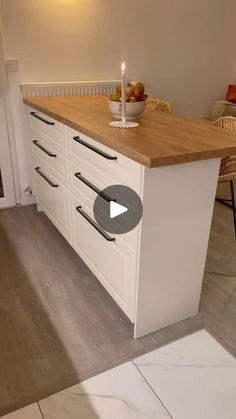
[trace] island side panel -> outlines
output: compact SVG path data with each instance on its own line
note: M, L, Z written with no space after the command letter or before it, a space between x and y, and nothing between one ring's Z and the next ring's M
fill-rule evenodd
M220 159L213 159L151 169L145 168L143 196L144 209L141 229L139 269L137 288L134 338L140 337L197 314L198 310L210 231L220 163Z

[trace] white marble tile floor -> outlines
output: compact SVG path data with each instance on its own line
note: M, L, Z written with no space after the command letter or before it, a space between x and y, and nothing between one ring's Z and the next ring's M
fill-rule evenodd
M3 419L150 419L236 419L236 360L206 331L202 330L129 362L107 371L81 383L42 400L35 404L3 417Z

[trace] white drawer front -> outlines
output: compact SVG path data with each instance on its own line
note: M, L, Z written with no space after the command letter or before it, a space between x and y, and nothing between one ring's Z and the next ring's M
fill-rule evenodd
M115 238L115 241L109 241L100 234L89 222L83 215L75 209L80 205L78 198L71 195L71 205L72 235L72 244L74 248L94 273L103 285L112 296L118 304L132 321L134 320L134 304L135 288L136 266L136 253L133 251L117 236L109 234L109 238ZM89 206L85 204L85 199L81 209L88 216L92 219L92 214Z
M96 177L94 174L94 170L93 172L71 162L69 162L69 180L70 188L73 193L77 195L82 191L86 195L92 199L90 200L95 200L99 192L106 188L115 184L113 179L112 174L107 173L102 176L97 175Z
M70 160L77 166L78 171L84 171L99 182L106 187L112 184L124 184L134 189L138 193L140 192L140 188L142 172L142 166L128 158L108 148L88 137L71 129L68 130L69 135L68 142ZM89 149L90 146L96 149ZM98 153L105 153L105 156ZM112 159L116 157L116 161Z
M35 170L36 183L37 193L37 201L38 203L63 235L69 240L69 200L68 193L66 189L50 171L45 167L36 166L37 170ZM37 161L37 165L41 161Z
M33 155L35 160L39 160L40 161L39 165L46 165L50 170L59 180L64 186L68 187L68 163L65 157L62 156L59 152L52 148L50 144L46 141L41 139L34 139L32 142L32 149Z
M31 134L32 141L38 138L46 141L55 150L59 151L63 155L67 156L66 135L66 126L57 121L51 118L44 114L34 110L30 110L29 115Z
M94 203L98 195L99 191L103 190L106 186L111 186L111 182L112 178L108 176L106 178L111 180L105 185L100 182L99 179L96 179L85 171L81 172L81 176L77 170L77 166L72 163L69 163L69 177L70 189L71 191L81 204L85 203L88 208L92 218L94 218L93 209ZM128 246L136 252L138 245L138 239L139 225L135 229L125 234L120 235L119 240L125 241ZM91 184L88 187L87 181ZM80 176L76 178L75 174ZM80 179L82 174L82 180ZM95 190L98 189L98 192Z

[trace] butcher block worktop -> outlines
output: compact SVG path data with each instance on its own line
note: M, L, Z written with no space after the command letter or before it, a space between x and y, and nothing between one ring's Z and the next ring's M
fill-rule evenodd
M133 129L117 129L109 126L112 116L108 108L108 99L100 96L82 96L78 97L23 98L25 104L86 135L145 166L150 168L200 160L204 160L236 154L236 135L224 129L214 127L209 123L197 121L192 121L155 111L146 109L144 114L139 121L140 127Z

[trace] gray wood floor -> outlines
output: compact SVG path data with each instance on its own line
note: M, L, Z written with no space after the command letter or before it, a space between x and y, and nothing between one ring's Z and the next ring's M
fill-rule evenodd
M236 239L234 233L232 213L231 210L220 204L216 204L215 207L207 258L201 300L200 311L200 315L208 331L213 335L236 357Z
M202 295L200 315L135 341L132 338L132 326L90 271L49 221L43 213L38 214L34 206L27 206L0 211L0 396L0 415L9 412L61 390L78 382L200 329L204 326L236 355L236 339L232 330L236 319L235 291L236 285L235 240L229 211L223 207L216 207L206 269L206 273Z

